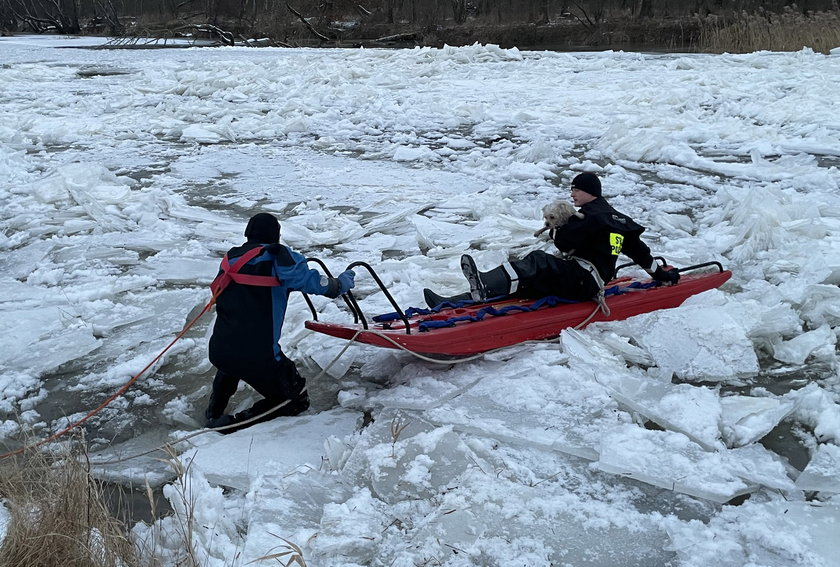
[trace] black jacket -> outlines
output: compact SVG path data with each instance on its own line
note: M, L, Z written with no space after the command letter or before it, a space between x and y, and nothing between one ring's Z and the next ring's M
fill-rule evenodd
M647 245L639 237L645 229L626 215L617 211L602 197L598 198L582 206L578 211L584 215L584 218L572 217L568 223L555 230L553 235L555 244L560 251L582 258L592 263L598 271L605 283L613 278L619 253L624 254L645 269L655 269L655 262Z

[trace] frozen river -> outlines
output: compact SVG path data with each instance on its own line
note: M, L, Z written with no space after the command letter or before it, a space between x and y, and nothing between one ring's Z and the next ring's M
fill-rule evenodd
M16 450L24 439L42 439L83 417L139 372L204 305L222 253L241 241L247 217L264 210L281 217L283 241L307 256L321 258L335 273L359 259L373 265L402 306L421 306L423 286L447 293L465 290L457 259L468 250L484 268L549 245L533 237L543 203L567 196L570 179L582 170L600 174L609 202L647 227L644 237L655 253L680 266L715 260L734 272L725 287L695 297L679 308L563 333L558 342L520 345L465 363L433 364L404 353L353 344L325 374L346 343L304 330L309 310L300 296L293 295L281 343L309 380L314 405L304 416L276 420L232 435L202 434L177 445L191 476L178 480L151 455L131 457L198 431L213 372L205 354L212 315L207 315L142 378L84 424L96 459L114 461L96 473L119 484L160 486L178 510L178 486L188 485L197 507L195 551L208 565L243 565L288 540L300 546L310 565L838 565L840 390L837 343L840 321L840 117L840 56L809 52L730 55L523 52L487 46L402 50L213 49L99 50L84 48L85 39L0 37L0 245L4 258L0 272L0 445ZM178 563L177 527L169 517L151 527L136 526L133 535L171 565ZM356 291L367 314L392 310L373 282L360 274ZM313 297L322 319L350 320L341 303ZM242 407L253 400L244 388L233 401Z

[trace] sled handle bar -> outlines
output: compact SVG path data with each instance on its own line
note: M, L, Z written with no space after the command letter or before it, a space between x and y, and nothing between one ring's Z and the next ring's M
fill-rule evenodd
M333 277L330 271L327 267L324 262L317 258L306 258L306 262L314 262L318 264L328 278L332 278ZM301 292L311 311L314 321L318 320L317 312L308 294ZM355 308L348 298L349 292L343 297L349 308L355 315Z
M406 334L410 334L410 324L406 316L385 286L380 278L369 264L361 261L356 261L347 266L346 270L350 270L356 267L364 267L374 279L387 298L398 315L405 325ZM354 323L360 322L365 330L369 328L363 313L352 293L348 290L347 295L348 304L352 302L353 306L351 310L354 314Z
M719 273L724 271L721 263L716 261L711 261L680 268L673 268L677 273L681 273L698 269L710 266L717 266ZM632 262L630 263L622 264L616 267L614 274L614 278L616 276L619 270L636 265L636 264ZM658 256L653 259L663 265L667 265L667 262L664 257Z
M723 272L724 270L721 263L717 261L711 261L681 268L676 268L676 271L679 273L698 269L710 266L716 266L719 272Z

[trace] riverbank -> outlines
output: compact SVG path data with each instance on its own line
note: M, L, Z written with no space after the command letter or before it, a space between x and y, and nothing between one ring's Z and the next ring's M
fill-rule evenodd
M595 21L576 19L558 19L543 23L489 23L472 19L458 25L449 20L440 24L418 25L405 22L397 23L346 21L321 27L304 18L280 25L275 21L263 23L255 22L244 27L241 22L222 23L218 26L208 26L197 23L172 28L161 24L133 26L120 41L138 48L137 38L159 37L168 39L188 37L198 40L214 40L221 44L249 46L407 48L422 46L436 47L493 44L505 48L560 51L605 50L725 53L746 53L758 51L798 51L806 47L825 54L840 45L840 12L803 13L789 11L777 14L765 13L697 16L678 18L614 18Z

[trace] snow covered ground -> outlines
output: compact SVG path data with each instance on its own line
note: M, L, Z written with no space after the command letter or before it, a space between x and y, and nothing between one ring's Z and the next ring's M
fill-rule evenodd
M314 407L303 416L275 420L232 435L202 434L176 444L188 472L179 480L148 451L197 431L213 372L206 360L208 315L131 389L88 422L89 438L102 479L161 487L178 515L133 527L139 545L175 566L183 550L178 524L191 514L194 552L203 565L240 565L298 546L308 566L840 565L840 376L837 343L840 324L840 52L827 56L811 52L728 55L521 52L488 46L415 50L189 49L103 51L79 48L96 39L4 37L0 39L0 290L0 442L10 451L27 435L41 439L83 416L146 365L203 306L221 254L240 241L247 217L261 210L280 215L284 242L338 271L354 260L372 263L401 305L421 305L423 286L447 293L465 290L457 258L469 249L482 269L548 244L533 238L544 202L567 196L570 177L581 171L597 171L612 204L648 227L645 237L655 253L680 266L717 259L735 275L723 288L696 296L679 308L563 333L558 342L515 346L465 363L434 364L403 353L353 344L327 373L321 372L346 344L303 329L310 312L295 296L284 327L283 347L309 377ZM357 294L368 314L391 310L371 279L359 274ZM324 320L350 320L342 304L313 297ZM234 399L241 407L251 402L247 388ZM0 506L0 534L7 514Z

